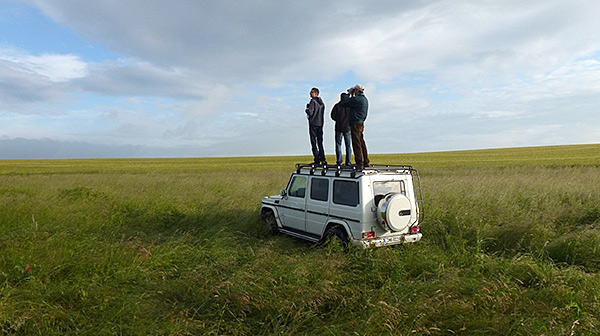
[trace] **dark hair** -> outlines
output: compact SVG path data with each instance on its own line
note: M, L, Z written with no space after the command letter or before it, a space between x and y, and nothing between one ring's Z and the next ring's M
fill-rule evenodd
M318 88L314 87L310 90L313 91L315 91L318 95L320 93Z

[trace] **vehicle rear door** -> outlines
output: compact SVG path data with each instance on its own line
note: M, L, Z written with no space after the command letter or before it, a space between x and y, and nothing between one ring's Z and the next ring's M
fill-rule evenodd
M363 208L361 204L360 193L360 187L358 179L352 179L334 178L332 182L331 204L329 209L330 217L339 220L345 221L350 227L354 234L362 231L361 220L363 216Z
M306 230L310 233L319 235L323 232L324 228L328 221L329 215L329 204L331 185L331 179L327 177L315 176L311 176L309 184L309 192L306 199Z

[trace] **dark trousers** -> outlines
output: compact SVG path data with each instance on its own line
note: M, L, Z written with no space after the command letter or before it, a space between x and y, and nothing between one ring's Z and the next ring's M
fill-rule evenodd
M309 135L311 144L311 148L314 159L314 162L321 163L326 162L324 149L323 142L323 126L315 126L309 125Z
M351 124L352 147L353 149L356 165L361 166L369 166L370 162L368 156L366 144L363 136L364 126L363 122L358 124Z

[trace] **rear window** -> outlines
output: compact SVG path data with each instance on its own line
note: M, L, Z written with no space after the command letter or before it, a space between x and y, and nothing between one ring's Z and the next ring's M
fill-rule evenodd
M354 181L340 180L335 180L333 186L333 202L336 204L351 206L355 206L359 204L358 182Z
M400 193L406 195L406 190L404 181L381 181L373 183L373 187L374 195L385 195L389 193Z

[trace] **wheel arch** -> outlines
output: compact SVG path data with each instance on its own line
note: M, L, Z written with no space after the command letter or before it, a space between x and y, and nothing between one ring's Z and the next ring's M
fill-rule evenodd
M328 237L326 237L328 232L336 227L340 227L344 229L350 241L354 238L348 225L345 221L341 220L338 220L332 219L330 220L329 220L321 236L321 239L325 239Z
M261 207L260 214L261 218L263 218L269 214L269 213L272 214L276 221L278 227L282 227L277 209L275 206L274 206L263 204Z

